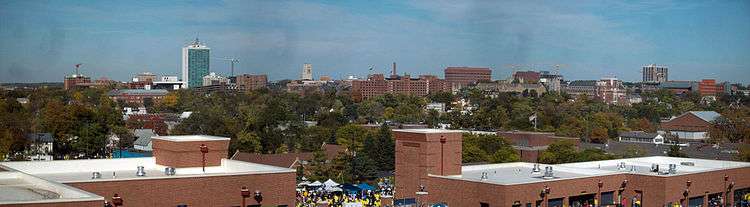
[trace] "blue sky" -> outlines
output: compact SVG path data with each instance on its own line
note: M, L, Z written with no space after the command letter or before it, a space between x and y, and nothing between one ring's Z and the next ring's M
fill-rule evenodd
M61 81L64 75L72 73L74 64L83 62L82 73L98 78L103 76L122 81L128 80L136 73L146 71L162 74L180 75L181 47L197 36L211 48L213 57L235 57L240 59L235 73L265 73L273 80L298 78L304 62L312 63L315 77L326 74L338 79L349 75L367 75L369 65L375 65L377 72L388 72L391 62L397 62L399 73L442 75L442 69L448 66L491 66L494 78L504 78L510 74L509 64L536 65L535 69L550 69L551 64L567 64L560 72L568 79L596 79L610 74L628 81L640 80L640 66L652 63L669 65L672 80L692 80L707 78L747 83L750 76L750 1L516 1L384 1L46 1L0 1L0 82L24 82ZM229 74L229 63L212 59L211 70L221 74Z

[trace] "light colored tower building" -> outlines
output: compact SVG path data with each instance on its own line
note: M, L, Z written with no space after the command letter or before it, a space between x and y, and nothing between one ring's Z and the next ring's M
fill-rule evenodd
M203 77L209 75L210 70L209 65L210 53L210 48L203 44L196 38L192 43L182 48L182 81L187 83L187 88L202 86L203 84Z
M303 70L301 75L301 79L304 80L313 80L312 75L312 65L309 63L305 63L303 66Z
M643 78L643 82L659 83L668 81L668 68L665 66L651 64L649 65L643 66L642 70Z

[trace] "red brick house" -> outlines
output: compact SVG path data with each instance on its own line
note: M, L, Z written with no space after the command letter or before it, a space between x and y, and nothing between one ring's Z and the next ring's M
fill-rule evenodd
M660 128L661 131L668 132L682 140L689 141L698 141L710 138L708 132L715 120L722 115L713 111L690 111L666 121L662 122Z

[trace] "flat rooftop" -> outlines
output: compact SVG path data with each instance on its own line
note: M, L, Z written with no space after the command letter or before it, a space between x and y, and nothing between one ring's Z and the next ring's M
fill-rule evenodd
M103 200L103 197L74 188L65 185L52 182L19 172L10 171L0 172L0 205L9 204L30 204L53 203L84 201L90 201Z
M151 138L153 139L157 139L176 142L181 142L200 141L213 141L230 140L230 138L224 137L213 136L205 135L179 135L175 136L155 136Z
M175 175L168 175L164 173L166 166L156 164L154 157L146 157L142 158L102 159L80 160L38 161L6 162L0 164L2 166L48 180L62 183L91 182L123 180L152 179L215 176L275 173L280 173L295 172L291 169L227 159L221 159L221 166L214 166L206 167L204 173L201 167L175 168ZM138 166L144 166L145 176L136 176ZM98 172L101 176L100 178L93 178L94 172Z
M520 184L549 181L565 179L570 179L617 174L636 174L665 177L703 172L729 169L745 167L750 167L750 163L742 162L725 161L655 156L650 157L584 162L552 165L538 164L541 171L540 173L532 173L535 163L527 163L523 162L481 165L463 166L461 175L443 176L431 175L431 176L504 185ZM546 166L551 166L553 170L553 177L543 177ZM677 165L675 173L668 173L669 164ZM659 172L651 172L652 165L658 166Z

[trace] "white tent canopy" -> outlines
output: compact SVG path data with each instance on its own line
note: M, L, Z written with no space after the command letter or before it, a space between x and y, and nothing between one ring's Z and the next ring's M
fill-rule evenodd
M329 192L340 192L344 190L339 187L334 187L328 186L324 188L326 189L325 190Z
M339 184L330 179L329 179L323 183L326 187L334 187L339 186Z
M315 187L323 186L323 183L319 182L320 181L315 181L315 182L308 184L308 186Z
M300 183L296 185L299 186L306 186L310 184L310 182L308 181L303 181Z

